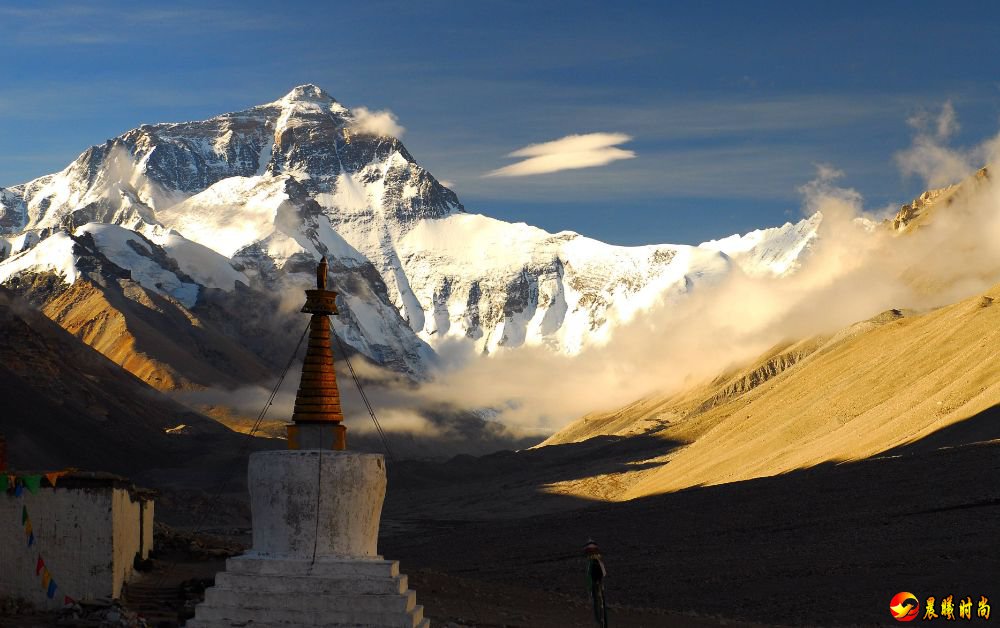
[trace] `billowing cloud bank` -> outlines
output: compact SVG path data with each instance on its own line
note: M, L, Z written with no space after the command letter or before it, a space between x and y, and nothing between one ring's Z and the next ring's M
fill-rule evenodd
M722 284L694 294L679 308L655 307L615 333L612 342L572 357L554 355L541 348L521 347L483 359L463 343L442 347L443 366L432 382L410 389L382 387L376 395L380 403L395 409L429 404L492 408L498 420L527 433L547 433L588 412L617 408L648 394L679 389L755 357L778 342L836 330L892 308L925 309L943 305L988 289L1000 280L1000 189L995 177L968 184L949 206L937 208L929 225L900 233L885 224L886 209L866 210L859 192L837 185L841 173L828 166L820 166L816 179L801 187L804 214L823 213L818 241L798 272L785 278L749 277L737 271ZM964 151L946 145L955 124L954 112L948 104L940 115L919 129L912 145L896 157L905 173L921 173L928 187L950 184L973 174L979 165L996 161L1000 142L995 138Z

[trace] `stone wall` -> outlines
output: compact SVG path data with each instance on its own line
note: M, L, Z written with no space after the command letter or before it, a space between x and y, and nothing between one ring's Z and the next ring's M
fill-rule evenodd
M135 555L147 556L152 544L152 501L129 486L122 478L87 474L83 477L73 476L62 478L54 489L45 485L35 495L26 490L18 497L11 491L0 493L0 597L21 597L43 608L60 608L66 595L76 599L120 597L122 586L132 575ZM48 599L40 575L36 575L36 566L40 555L59 588L52 600ZM28 547L22 520L22 506L27 508L35 539L34 545Z
M119 597L124 583L132 576L134 560L137 554L142 558L147 558L151 544L144 545L146 515L144 511L148 510L150 534L152 526L152 502L144 509L142 499L137 499L127 491L122 489L115 489L112 493L111 505L113 514L113 565L112 597Z

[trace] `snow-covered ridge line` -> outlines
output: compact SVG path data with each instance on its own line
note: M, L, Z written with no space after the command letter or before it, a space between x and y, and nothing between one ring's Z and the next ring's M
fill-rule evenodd
M699 248L722 252L733 258L745 273L751 276L779 276L792 272L797 268L803 253L816 237L823 217L818 211L810 217L793 224L788 222L779 227L756 230L743 235L737 234L717 240L713 240L699 244Z
M141 126L84 152L64 170L0 192L0 282L32 269L48 269L73 282L79 275L70 235L91 237L102 255L146 286L193 308L206 288L232 291L238 283L273 292L302 288L319 256L327 256L343 303L341 318L348 341L374 360L420 372L441 343L461 341L486 354L531 345L570 355L609 341L616 329L656 303L680 302L689 292L727 276L736 265L750 275L792 273L815 238L821 217L692 246L663 244L638 247L616 247L570 232L555 233L466 212L456 195L421 167L397 138L354 126L355 115L315 85L302 85L276 101L200 121Z

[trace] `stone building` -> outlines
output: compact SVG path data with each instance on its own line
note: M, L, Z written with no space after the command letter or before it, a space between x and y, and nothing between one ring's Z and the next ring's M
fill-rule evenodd
M137 489L124 478L107 473L74 472L60 476L54 488L44 481L37 490L9 488L0 492L0 597L17 597L25 599L42 608L62 607L66 596L76 600L120 597L123 586L132 576L135 558L147 558L153 542L153 501L150 493ZM24 472L2 471L7 475L21 478L32 476ZM50 597L49 583L43 580L46 574L57 584Z

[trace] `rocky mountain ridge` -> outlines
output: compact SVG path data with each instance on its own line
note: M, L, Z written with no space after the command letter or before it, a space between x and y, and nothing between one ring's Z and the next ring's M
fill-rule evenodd
M751 274L791 273L814 239L822 216L701 245L612 246L569 232L554 234L523 224L511 224L467 212L455 194L420 166L398 139L368 129L357 115L314 85L302 85L276 101L201 121L141 126L86 151L63 171L0 191L0 283L24 273L52 273L71 285L88 257L68 242L89 233L104 256L144 287L192 309L210 289L232 293L240 285L262 293L295 295L309 282L310 268L323 254L329 259L335 288L341 293L339 331L351 346L374 361L419 378L427 376L441 345L464 341L483 354L525 346L542 346L567 355L609 340L615 329L658 301L678 301L701 284L710 285L739 268Z
M153 390L90 347L84 345L4 288L0 288L0 430L7 438L12 468L28 469L78 467L132 474L153 468L173 468L211 463L220 451L229 452L247 444L245 438Z

